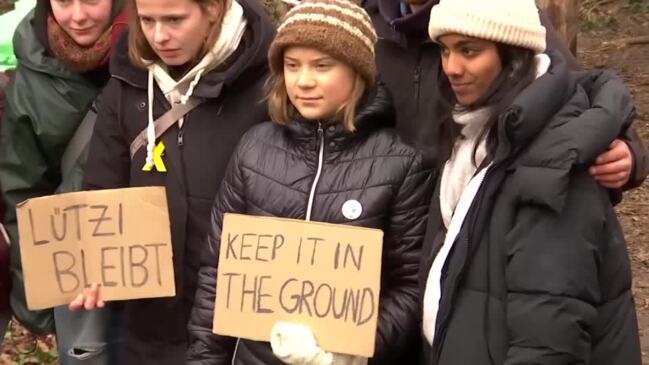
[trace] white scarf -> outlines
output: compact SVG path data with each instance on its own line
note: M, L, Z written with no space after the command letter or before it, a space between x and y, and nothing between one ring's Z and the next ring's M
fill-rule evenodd
M186 104L192 94L202 75L210 71L221 64L237 50L247 27L247 21L244 16L243 8L236 0L232 0L224 15L219 36L211 50L202 58L200 62L184 75L180 80L176 81L168 74L166 65L159 61L148 65L148 102L149 110L147 132L147 149L146 166L153 166L153 152L155 145L155 130L153 116L153 83L154 79L166 98L172 106L178 103ZM183 124L184 117L178 121L180 128Z

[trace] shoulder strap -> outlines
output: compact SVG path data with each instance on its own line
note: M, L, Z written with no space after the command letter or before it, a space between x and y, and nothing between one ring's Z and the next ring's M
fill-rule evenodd
M154 122L156 139L160 137L165 132L181 118L199 105L203 103L205 99L194 98L190 98L186 104L179 103L175 105L156 120ZM136 137L130 145L130 155L132 159L137 151L147 144L147 128L144 128Z
M96 111L96 105L94 101L82 121L77 128L74 135L70 140L62 156L61 163L61 169L62 177L64 178L69 175L75 163L81 155L83 151L89 143L93 132L97 116Z

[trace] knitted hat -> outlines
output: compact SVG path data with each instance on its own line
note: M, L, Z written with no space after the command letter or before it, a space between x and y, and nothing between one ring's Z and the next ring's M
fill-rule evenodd
M369 85L374 84L376 77L375 53L374 48L377 38L372 22L365 10L352 1L346 0L305 0L290 10L278 28L277 34L270 47L269 54L269 60L271 71L275 74L283 72L283 55L286 48L292 46L312 47L330 55L335 58L346 63L358 72Z
M540 21L538 10L533 0L441 0L439 4L432 8L429 24L429 34L432 40L437 42L438 38L443 35L454 33L497 42L531 49L539 53L544 53L546 46L545 28Z

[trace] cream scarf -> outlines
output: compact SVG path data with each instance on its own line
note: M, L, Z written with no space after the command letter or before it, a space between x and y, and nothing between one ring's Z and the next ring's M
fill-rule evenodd
M180 80L176 81L168 74L166 65L159 61L148 65L148 101L147 152L145 168L153 167L153 152L155 145L155 131L153 115L153 92L154 88L153 81L155 80L165 97L172 106L178 103L187 103L202 75L212 70L221 64L237 50L247 27L247 21L244 16L243 9L236 0L232 0L229 7L224 15L220 34L211 50L202 58L200 62L184 75ZM178 121L180 128L183 124L184 117Z

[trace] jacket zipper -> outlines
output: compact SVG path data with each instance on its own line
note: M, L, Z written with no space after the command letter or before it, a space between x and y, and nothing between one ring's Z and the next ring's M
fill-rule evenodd
M231 365L235 365L236 356L237 354L240 341L240 338L237 338L237 341L235 346L233 355L231 363Z
M318 122L317 136L319 144L319 149L318 164L314 181L312 185L308 202L307 210L306 215L306 221L310 221L315 195L316 188L319 181L322 169L323 162L324 148L324 135L322 126L322 122Z
M182 147L184 143L184 129L181 127L179 127L178 135L177 144L179 147Z

